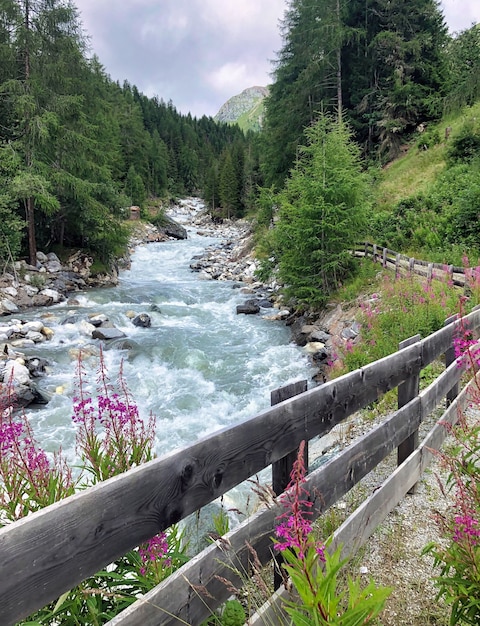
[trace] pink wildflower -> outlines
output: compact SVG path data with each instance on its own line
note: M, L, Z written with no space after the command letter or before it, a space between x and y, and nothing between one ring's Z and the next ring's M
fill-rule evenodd
M480 523L467 514L463 515L458 515L454 517L455 527L453 539L457 543L465 539L469 540L475 546L478 542L478 538L480 538Z
M143 566L140 569L140 574L144 576L146 575L149 565L152 564L165 566L169 566L171 562L169 558L166 558L169 548L166 534L162 532L153 537L139 548L139 552Z
M309 499L310 495L304 486L306 470L304 462L304 455L305 441L302 441L299 447L298 455L290 475L291 480L286 491L281 500L286 511L279 518L280 522L275 531L276 535L279 539L274 547L281 552L289 548L297 548L299 558L303 561L307 549L312 546L312 541L310 537L312 530L311 519L313 503ZM317 553L323 557L323 546L316 546L313 541L313 545L317 549Z

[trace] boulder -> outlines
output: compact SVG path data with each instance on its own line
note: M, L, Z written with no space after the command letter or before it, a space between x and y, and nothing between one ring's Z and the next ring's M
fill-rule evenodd
M24 323L22 326L22 331L26 332L27 333L31 331L36 332L42 332L42 331L44 327L43 323L40 321L31 321Z
M108 340L118 339L126 337L125 333L116 328L99 328L93 330L92 337L95 339Z
M42 295L51 298L52 303L57 303L63 300L65 298L59 292L53 289L47 288L41 291L39 295Z
M237 305L236 310L237 314L243 314L248 315L253 314L257 314L260 312L260 308L258 304L255 302L251 302L251 301L241 305Z
M18 308L16 304L10 300L6 298L1 300L0 301L0 311L3 315L8 314L19 311L18 310Z
M134 326L138 327L147 328L151 327L151 319L149 315L145 313L142 313L133 318L132 322Z
M10 380L21 385L28 385L30 382L30 373L28 369L25 365L23 359L7 360L3 373L3 382L7 384Z
M25 358L25 364L31 376L38 377L44 376L46 373L46 369L49 363L46 359L38 357Z
M171 218L169 216L165 216L162 226L161 230L163 230L167 236L171 237L176 239L183 240L187 239L187 232L185 228L176 222Z

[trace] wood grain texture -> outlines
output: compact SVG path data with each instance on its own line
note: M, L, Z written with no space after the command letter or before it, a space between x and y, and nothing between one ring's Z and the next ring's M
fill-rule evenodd
M0 623L7 624L17 621L43 606L134 547L217 498L238 484L295 450L300 442L324 434L351 414L376 400L387 391L396 387L449 348L458 323L454 322L431 336L365 367L280 403L247 420L209 436L182 450L178 450L44 509L23 520L0 529L0 588L2 592ZM383 454L376 447L359 453L346 476L339 465L331 475L329 463L324 471L329 480L318 487L323 503L335 501L337 494L353 484L366 468ZM480 326L480 311L476 310L465 318L472 328ZM396 434L386 422L384 440L394 439ZM424 406L432 404L431 397L442 395L438 390L423 398ZM411 434L398 426L403 437L397 445Z
M248 572L249 553L245 546L247 541L255 550L261 563L266 563L273 556L271 538L276 518L283 512L282 506L277 504L257 514L228 534L226 538L231 550L223 552L217 547L210 547L167 580L110 622L108 626L133 626L141 624L147 626L158 624L175 626L183 621L198 624L230 596L230 592L216 577L225 577L235 584L239 581L233 576L232 567ZM313 516L314 520L346 493L394 449L411 432L417 428L420 422L420 402L417 398L394 414L383 423L356 441L323 466L307 476L304 486L310 493L314 503ZM199 586L205 587L214 599L198 595L192 589ZM236 551L240 557L234 557Z
M446 422L453 424L457 421L459 412L464 410L469 401L471 382L447 409L437 423L425 438L417 450L396 469L384 483L381 488L375 492L335 531L330 549L333 550L342 544L342 556L345 558L355 553L368 539L377 527L403 498L411 486L416 483L421 475L429 465L433 456L433 450L440 450L441 446L447 435ZM290 594L282 587L272 597L249 621L250 626L259 626L265 623L274 623L282 613L281 607L283 602Z

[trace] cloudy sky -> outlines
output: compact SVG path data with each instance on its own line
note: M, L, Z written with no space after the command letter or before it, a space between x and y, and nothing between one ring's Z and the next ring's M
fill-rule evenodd
M84 28L90 37L91 50L96 53L112 79L122 82L125 78L149 96L157 95L165 101L171 100L179 111L197 116L214 115L228 98L251 86L268 84L272 67L271 62L281 45L278 25L286 5L285 0L73 0L79 11ZM463 30L480 21L480 0L441 0L446 20L451 32Z

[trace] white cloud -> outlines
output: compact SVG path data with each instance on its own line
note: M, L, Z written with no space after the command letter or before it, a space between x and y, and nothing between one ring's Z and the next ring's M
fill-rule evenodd
M441 3L447 23L451 32L458 32L467 29L474 23L480 23L480 0L442 0Z
M238 85L244 83L248 75L247 66L243 63L230 62L223 65L211 73L207 77L207 82L217 91L222 93L229 92L233 94L237 92L231 90L233 89L238 89Z
M195 115L214 114L226 100L247 87L269 84L272 67L270 62L280 48L281 40L278 26L287 4L284 0L73 0L79 8L86 31L90 34L92 47L113 79L122 82L125 78L147 94L156 94L165 100L171 99L177 108L186 114L189 110ZM473 21L480 22L480 0L442 0L445 14L451 32L469 28Z

